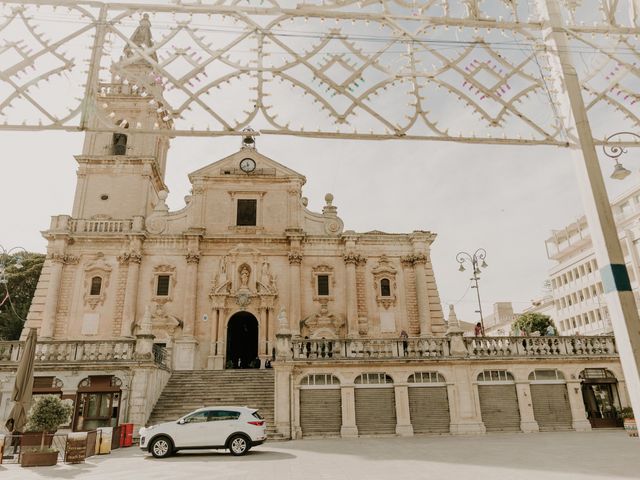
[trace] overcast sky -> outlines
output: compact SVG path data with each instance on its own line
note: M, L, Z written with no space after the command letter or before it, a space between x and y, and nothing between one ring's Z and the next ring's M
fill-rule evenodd
M512 301L516 311L521 311L542 294L542 287L552 263L547 259L544 242L554 229L562 228L583 213L573 160L568 150L552 147L512 147L401 140L384 141L324 140L281 136L263 136L257 139L257 149L263 154L305 175L307 180L303 193L309 200L309 209L316 211L323 209L325 193L331 192L346 229L364 232L375 229L390 232L409 232L413 230L430 230L438 235L433 247L432 259L443 305L455 304L460 319L477 322L475 292L469 288L469 272L460 273L455 258L457 252L486 248L488 268L482 273L480 286L484 312L489 314L495 301ZM79 133L45 132L20 133L0 131L2 145L0 195L3 215L0 230L0 243L7 249L19 245L34 251L44 251L45 243L39 232L48 228L50 215L70 214L76 181L74 155L81 153L83 135ZM189 189L187 174L234 152L239 148L239 138L178 138L173 140L169 155L166 182L170 188L169 204L172 209L181 209ZM622 182L608 180L613 162L606 158L601 160L611 197L631 188L640 181L637 171L640 164L630 153L622 162L635 173ZM445 103L438 115L446 117L462 129L478 124L478 116L451 113L451 104ZM66 86L73 79L60 77L61 85L49 99L61 108L78 101ZM593 130L603 132L611 127L606 117L594 116ZM582 51L578 65L586 68L594 59ZM42 15L50 27L54 29L58 18ZM155 35L161 35L169 27L158 22ZM303 111L294 101L283 108ZM116 59L121 53L121 47L113 47L111 53ZM226 94L230 106L239 99ZM137 22L130 20L129 30L133 31ZM547 95L540 91L536 94L544 101ZM59 22L58 28L68 28Z

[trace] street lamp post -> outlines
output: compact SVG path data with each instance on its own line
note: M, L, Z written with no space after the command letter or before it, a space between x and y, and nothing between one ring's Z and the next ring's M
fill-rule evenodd
M481 273L481 268L485 268L488 266L485 260L486 256L486 250L482 248L479 248L472 254L463 251L458 253L456 256L456 260L459 264L459 271L461 272L465 271L464 263L468 262L471 264L473 276L470 280L474 282L471 288L475 288L476 290L478 305L478 309L476 312L480 314L481 331L481 335L485 337L485 332L478 280L480 279L478 275Z
M605 143L602 147L603 152L606 156L615 160L614 170L610 177L611 179L622 180L628 176L631 172L622 165L618 160L623 154L627 153L627 149L618 145L614 145L610 146ZM640 139L640 135L626 131L620 131L622 132L617 132L607 137L605 141L608 142L615 137L628 135L633 137L636 139Z

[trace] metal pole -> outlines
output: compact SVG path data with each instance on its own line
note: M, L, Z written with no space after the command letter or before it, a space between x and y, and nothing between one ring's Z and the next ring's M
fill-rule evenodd
M476 290L478 305L478 312L480 316L481 325L481 329L482 329L481 333L484 338L485 334L485 331L484 326L483 315L480 296L479 290L479 286L478 281L479 279L476 274L476 264L473 265L474 271L474 275L472 279L475 283L474 287Z
M564 30L561 13L557 0L536 0L543 17L544 39L549 51L550 62L556 79L557 100L562 112L575 162L582 199L595 253L600 269L600 273L627 388L634 412L640 415L640 321L608 197L598 159L576 71L573 65Z

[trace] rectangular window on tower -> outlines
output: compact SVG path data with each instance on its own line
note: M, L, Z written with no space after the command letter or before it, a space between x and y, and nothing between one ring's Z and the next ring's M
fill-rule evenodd
M256 226L257 216L257 199L238 199L237 204L237 226Z
M169 294L170 278L172 277L169 275L157 275L157 281L156 296L168 296Z
M317 278L317 291L319 296L328 296L329 294L329 276L327 275L318 275Z

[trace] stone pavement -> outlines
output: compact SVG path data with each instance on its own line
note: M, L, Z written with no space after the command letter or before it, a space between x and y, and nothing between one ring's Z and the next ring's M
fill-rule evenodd
M491 434L483 436L421 436L398 438L323 439L268 443L254 449L246 457L233 457L225 452L184 452L163 460L157 460L135 448L115 450L111 455L92 457L85 464L23 469L17 465L0 465L0 480L65 479L153 480L174 479L239 480L251 479L262 480L405 480L458 480L507 480L580 480L585 479L640 478L640 440L628 437L623 430L601 430L583 433L569 432L529 434Z

